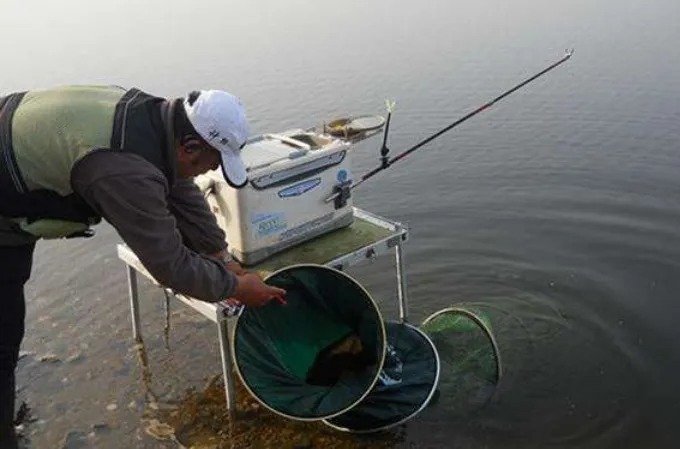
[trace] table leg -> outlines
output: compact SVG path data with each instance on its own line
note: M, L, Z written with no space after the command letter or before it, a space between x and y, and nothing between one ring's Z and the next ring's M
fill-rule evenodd
M399 315L401 322L407 322L408 318L408 304L407 285L405 269L404 253L402 244L401 243L396 246L396 273L397 279Z
M141 343L142 339L140 331L140 324L138 294L137 272L133 267L128 265L127 267L128 271L128 280L129 296L131 311L133 337L136 343Z
M229 342L229 328L226 320L218 320L217 324L222 362L222 366L227 409L231 412L235 405L233 402L234 398L234 384L231 354L231 350Z

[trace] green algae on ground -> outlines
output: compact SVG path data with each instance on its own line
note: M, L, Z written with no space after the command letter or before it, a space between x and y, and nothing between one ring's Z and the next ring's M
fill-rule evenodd
M235 411L232 415L226 410L223 384L217 380L209 383L204 391L189 391L181 401L177 409L165 413L160 419L175 429L175 439L186 448L201 449L261 449L384 449L391 448L403 440L403 433L398 429L369 436L360 436L336 431L320 422L304 422L291 420L280 416L266 409L249 394L240 382L236 383L235 390L236 394Z

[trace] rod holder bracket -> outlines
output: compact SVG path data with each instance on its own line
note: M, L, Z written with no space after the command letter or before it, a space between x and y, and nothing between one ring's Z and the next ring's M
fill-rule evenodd
M334 205L336 210L342 208L347 204L347 200L351 197L351 180L347 180L334 186L333 190L333 194L335 195L334 201Z

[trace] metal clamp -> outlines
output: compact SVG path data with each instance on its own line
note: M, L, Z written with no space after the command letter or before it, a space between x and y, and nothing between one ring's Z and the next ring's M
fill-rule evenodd
M351 180L347 180L334 186L333 192L335 196L334 199L334 205L336 210L342 208L347 204L347 200L351 197Z

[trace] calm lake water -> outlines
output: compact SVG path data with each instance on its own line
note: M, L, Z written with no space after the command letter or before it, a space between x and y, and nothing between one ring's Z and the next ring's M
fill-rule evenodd
M385 99L397 101L388 144L395 155L562 57L565 47L576 49L573 59L356 189L355 205L409 225L412 234L406 248L412 322L417 323L440 308L474 301L513 318L497 329L507 372L494 401L476 414L462 417L430 410L407 424L405 440L394 447L431 448L675 448L680 440L680 329L675 322L680 313L680 56L680 3L675 0L516 0L390 2L386 0L333 2L256 0L248 2L118 1L104 5L83 0L52 2L5 0L2 5L0 92L71 83L110 83L142 88L159 95L180 96L196 88L222 88L238 94L246 104L256 133L312 125L345 114L383 114ZM91 434L73 447L128 448L174 447L148 437L142 425L144 396L140 368L131 338L125 271L114 250L119 237L109 225L101 225L95 240L40 243L28 292L27 331L18 373L19 396L30 405L35 421L28 426L31 448L61 448L65 439ZM142 282L142 322L156 395L174 401L221 371L213 325L186 308L174 306L169 353L163 343L163 293ZM360 271L356 276L393 313L394 286L388 259ZM379 138L360 144L354 154L355 173L364 173L378 164Z

